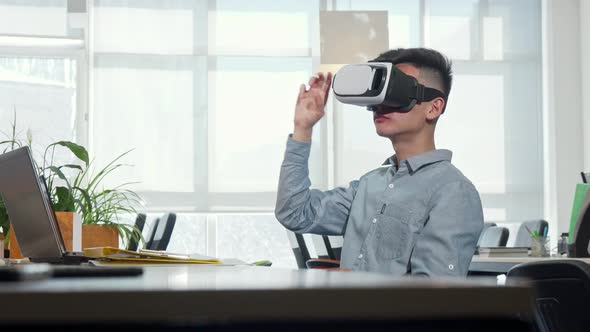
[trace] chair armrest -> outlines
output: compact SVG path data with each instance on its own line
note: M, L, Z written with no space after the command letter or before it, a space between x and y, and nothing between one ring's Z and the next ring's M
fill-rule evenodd
M340 269L340 262L341 261L337 260L318 258L314 258L316 259L311 259L306 261L306 265L308 269Z

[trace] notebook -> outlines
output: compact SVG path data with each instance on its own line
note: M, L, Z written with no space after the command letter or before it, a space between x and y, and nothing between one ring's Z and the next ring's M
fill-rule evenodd
M0 194L5 204L12 228L18 238L19 245L23 256L28 257L31 262L38 262L72 264L78 264L89 260L82 252L72 252L66 251L64 243L44 179L39 175L29 146L25 146L0 155Z

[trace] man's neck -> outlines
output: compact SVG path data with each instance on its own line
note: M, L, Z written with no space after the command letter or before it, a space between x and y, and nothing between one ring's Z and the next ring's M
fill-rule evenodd
M397 137L391 138L397 161L406 160L410 158L429 151L436 149L433 136L427 137L415 136L411 138L403 137Z

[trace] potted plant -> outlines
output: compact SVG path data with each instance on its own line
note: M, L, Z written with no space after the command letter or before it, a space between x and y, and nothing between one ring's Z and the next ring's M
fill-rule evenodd
M103 167L98 169L94 167L94 160L90 160L87 150L83 146L67 141L60 141L49 145L46 149L43 159L45 163L40 171L45 175L55 211L60 212L75 212L80 214L82 218L82 225L94 225L94 227L82 227L88 229L98 226L109 226L115 228L117 233L125 244L132 240L143 240L140 230L131 223L125 222L129 217L134 219L143 203L138 194L127 188L134 183L128 182L112 187L105 187L102 182L113 172L122 167L131 166L120 162L131 150L125 152L119 155ZM75 164L54 165L54 156L56 147L63 147L70 151L81 163ZM95 244L90 246L101 245L96 242L88 242ZM83 230L83 241L86 241Z
M114 187L106 187L103 182L112 173L121 167L131 166L120 162L131 150L121 154L101 168L95 168L95 160L90 160L87 150L81 145L67 141L58 141L47 146L44 151L41 163L37 163L39 167L39 174L44 176L54 209L59 218L72 219L67 214L78 213L82 220L82 235L83 247L111 245L112 241L105 244L91 240L96 238L96 233L100 231L115 234L117 244L119 236L125 245L129 240L144 241L141 231L126 218L135 218L143 203L138 194L128 188L132 183L124 183ZM28 132L26 141L19 140L15 129L16 117L12 127L12 137L8 140L0 141L0 145L2 153L21 147L25 144L31 146L33 136ZM4 239L4 247L9 249L10 229L10 224L6 209L0 197L0 225ZM65 164L56 164L54 156L57 148L64 148L74 156L77 162Z

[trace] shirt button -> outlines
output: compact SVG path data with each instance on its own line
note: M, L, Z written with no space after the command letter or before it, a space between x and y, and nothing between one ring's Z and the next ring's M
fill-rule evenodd
M377 218L374 218L372 221L372 223L376 223L377 222Z
M363 254L359 254L358 258L361 259L363 258Z
M390 183L392 184L389 184L389 188L391 189L394 188L394 184Z
M447 267L451 270L453 270L454 269L454 265L451 264Z

